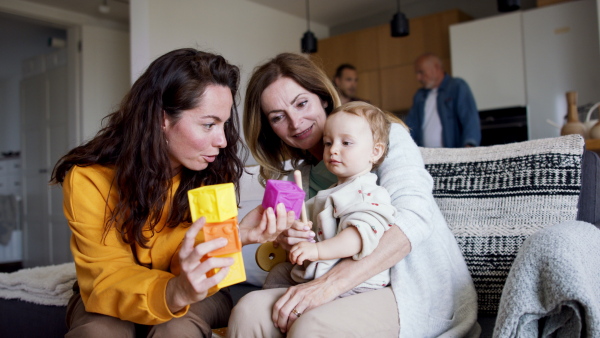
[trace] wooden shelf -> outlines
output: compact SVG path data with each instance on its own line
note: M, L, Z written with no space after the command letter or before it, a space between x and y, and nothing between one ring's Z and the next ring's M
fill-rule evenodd
M585 141L586 145L586 149L589 150L599 153L600 153L600 139L589 139Z

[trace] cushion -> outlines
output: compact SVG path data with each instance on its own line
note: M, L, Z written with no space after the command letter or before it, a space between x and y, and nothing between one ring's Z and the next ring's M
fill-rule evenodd
M483 313L496 313L507 275L520 247L527 237L544 227L564 221L577 219L578 201L581 188L581 163L584 141L579 135L569 135L563 137L484 147L453 149L439 149L421 148L426 168L434 179L433 195L461 249L474 282L478 295L479 310Z

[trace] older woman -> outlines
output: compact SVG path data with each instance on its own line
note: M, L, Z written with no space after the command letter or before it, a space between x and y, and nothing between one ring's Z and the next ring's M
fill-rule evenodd
M387 189L398 212L394 227L386 232L374 252L361 260L344 259L321 278L295 286L257 291L246 295L234 308L229 323L230 335L236 337L276 337L286 333L288 337L324 336L434 337L441 336L478 336L479 327L476 321L477 303L475 290L460 250L433 198L431 177L425 169L419 150L405 127L396 123L391 126L389 154L376 172L381 185ZM261 179L281 178L288 174L284 167L284 161L291 160L292 165L303 171L308 198L335 183L335 176L326 170L323 163L323 128L326 117L340 102L336 92L324 72L308 59L300 55L283 53L256 68L248 84L243 122L246 141L254 157L261 166ZM391 287L339 299L335 298L371 277L391 267ZM310 231L298 223L292 229L286 230L277 240L287 249L299 241L308 240Z
M211 336L211 328L226 325L232 305L232 300L227 289L210 296L209 290L225 277L233 260L229 258L202 258L209 252L225 246L227 241L221 238L203 243L196 243L196 236L204 224L204 216L192 224L186 191L204 185L239 181L243 168L243 159L237 155L240 147L235 99L239 81L239 69L220 56L191 49L178 49L156 59L134 84L117 111L109 115L106 126L90 141L73 149L59 160L54 169L51 182L63 184L64 211L72 232L71 247L77 270L76 291L69 302L67 313L68 337L135 337L147 333L152 336ZM287 215L281 204L276 214L270 207L265 213L259 206L240 222L240 236L243 244L272 240L293 221L293 214ZM205 273L214 268L220 268L219 272L209 278Z

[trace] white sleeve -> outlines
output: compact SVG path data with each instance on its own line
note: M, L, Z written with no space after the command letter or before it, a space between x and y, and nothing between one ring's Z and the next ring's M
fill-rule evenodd
M387 189L391 197L392 204L397 210L395 224L402 230L409 240L413 248L417 246L434 231L431 222L435 206L435 202L432 195L433 181L429 173L425 170L421 152L411 137L408 130L400 124L394 123L391 128L388 154L384 161L377 170L380 185Z

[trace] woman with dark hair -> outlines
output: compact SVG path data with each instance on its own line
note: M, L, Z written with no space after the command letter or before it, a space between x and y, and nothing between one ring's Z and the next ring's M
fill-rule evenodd
M433 180L426 170L419 150L405 127L399 123L391 123L388 154L376 171L380 186L387 190L397 211L394 223L383 235L372 253L360 260L342 259L321 277L302 284L286 287L267 280L263 290L252 292L242 298L233 310L228 326L230 337L324 337L343 336L366 337L453 337L478 336L477 311L477 297L472 280L459 247L432 195ZM324 151L323 132L326 118L340 103L337 92L323 71L309 59L301 55L282 53L255 69L248 83L243 121L245 140L261 168L262 180L285 177L289 173L282 162L290 160L294 169L301 170L308 199L336 183L338 179L323 165ZM382 271L391 268L391 286L343 298L337 298ZM299 221L292 228L283 231L277 240L287 251L297 242L310 240L313 233ZM268 275L286 274L286 264L278 264Z
M175 328L178 336L195 335L211 336L211 327L225 327L233 303L226 288L212 295L207 292L226 276L233 261L229 258L211 258L201 261L205 254L226 245L227 241L222 238L198 244L195 237L204 224L204 217L192 224L186 191L200 186L231 182L237 185L243 171L245 149L241 149L235 100L239 82L239 70L220 56L191 49L178 49L156 59L134 84L117 111L107 116L108 122L92 140L73 149L60 159L54 169L51 182L63 186L65 215L72 231L71 248L75 261L78 281L74 288L75 292L68 305L67 322L70 330L67 337L124 336L134 337L138 329L152 335L172 335ZM293 214L289 215L279 206L276 214L271 208L263 212L260 206L250 212L239 224L242 244L263 242L274 239L293 219ZM209 278L205 273L214 268L221 270Z

